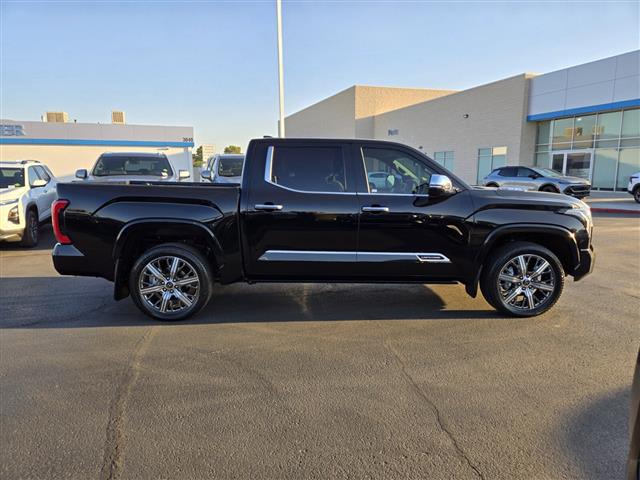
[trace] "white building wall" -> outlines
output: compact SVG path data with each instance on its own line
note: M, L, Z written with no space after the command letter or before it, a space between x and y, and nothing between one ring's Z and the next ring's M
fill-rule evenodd
M91 169L99 156L106 151L113 152L139 152L164 153L176 170L188 170L193 180L193 172L191 152L190 148L167 147L163 148L151 147L94 146L40 145L10 145L0 144L0 161L29 159L38 160L47 165L59 180L66 181L73 179L76 169Z
M532 79L530 93L528 115L533 116L552 113L561 116L563 111L593 106L612 104L640 99L640 49L628 53L572 67L538 76Z
M56 123L4 120L0 120L0 160L12 160L35 159L47 164L58 178L65 180L73 178L75 171L81 168L90 169L100 155L105 152L140 152L165 153L175 170L188 170L194 180L191 149L193 145L193 127L188 127L71 123Z
M533 154L535 127L526 124L527 92L529 75L522 74L517 76L431 100L426 102L385 113L375 117L375 138L400 142L420 149L432 157L435 151L454 151L454 172L468 182L476 184L477 172L478 149L499 146L507 146L507 165L533 164ZM388 136L388 130L398 130L398 135Z

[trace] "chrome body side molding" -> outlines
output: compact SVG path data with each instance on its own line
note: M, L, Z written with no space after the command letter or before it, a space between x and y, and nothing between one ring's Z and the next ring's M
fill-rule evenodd
M344 251L304 251L282 250L267 250L259 259L259 261L302 262L358 262L369 263L406 261L424 263L451 263L451 259L440 253L387 252L366 252Z

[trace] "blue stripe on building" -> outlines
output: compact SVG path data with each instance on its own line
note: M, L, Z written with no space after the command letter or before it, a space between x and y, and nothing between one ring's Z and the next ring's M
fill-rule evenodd
M595 105L557 111L537 114L527 116L527 121L539 121L585 114L608 110L618 110L626 108L639 107L640 105L640 98L631 100Z
M30 138L4 137L0 137L0 144L15 145L60 145L83 146L120 146L143 147L193 147L195 143L191 142L150 141L116 140L80 139L52 139Z

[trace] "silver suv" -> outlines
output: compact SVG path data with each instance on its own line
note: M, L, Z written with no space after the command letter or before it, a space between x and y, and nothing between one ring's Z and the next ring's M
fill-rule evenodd
M563 193L578 198L584 198L590 194L591 185L589 181L583 178L578 177L566 176L552 169L537 167L507 166L494 169L490 174L483 179L483 185L490 187L508 187L526 190L536 190L548 192Z

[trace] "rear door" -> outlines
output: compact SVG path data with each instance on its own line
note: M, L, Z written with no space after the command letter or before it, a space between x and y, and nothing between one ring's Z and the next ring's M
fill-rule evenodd
M242 185L249 185L241 216L244 239L245 268L248 277L258 279L304 279L347 278L351 276L356 262L358 205L353 178L349 145L340 142L320 141L290 141L269 143L260 142L250 154L254 156L250 172L244 172L251 178Z

